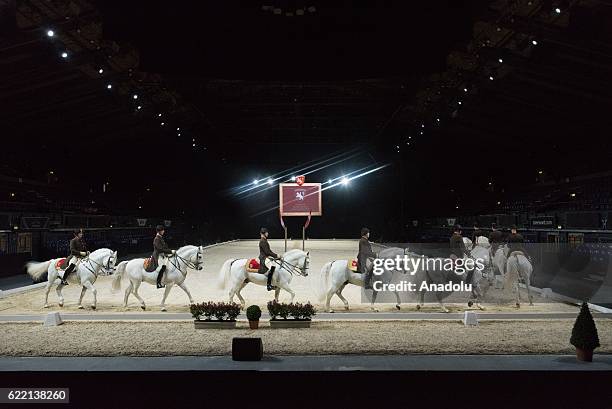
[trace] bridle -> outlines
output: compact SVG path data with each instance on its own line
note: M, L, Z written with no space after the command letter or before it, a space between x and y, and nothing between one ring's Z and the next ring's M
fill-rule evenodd
M170 263L179 271L182 271L181 266L181 262L187 267L195 270L199 270L201 265L203 265L203 261L201 261L203 255L201 254L202 248L201 246L198 246L196 261L194 262L181 256L177 252L173 256L169 258Z
M297 264L293 264L286 261L282 258L277 259L273 259L273 262L277 264L282 268L283 268L291 274L297 274L303 276L307 276L307 270L309 262L309 255L310 254L306 253L303 264L300 266Z
M89 265L84 263L84 267L93 274L97 276L96 270L93 266L94 264L98 267L102 269L107 276L114 272L116 268L115 264L116 262L114 253L111 249L111 252L106 263L99 263L92 259L88 255L84 261L85 262L89 263ZM113 266L111 269L111 260L113 260Z

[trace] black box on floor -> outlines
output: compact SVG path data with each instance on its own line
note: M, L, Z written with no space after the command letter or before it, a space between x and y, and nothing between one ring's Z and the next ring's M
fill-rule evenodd
M239 338L237 337L232 339L232 359L236 361L260 361L263 356L263 344L261 338Z

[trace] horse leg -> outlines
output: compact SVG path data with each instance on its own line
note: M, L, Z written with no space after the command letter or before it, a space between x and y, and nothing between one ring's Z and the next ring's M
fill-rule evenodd
M530 290L530 276L527 274L525 274L525 277L524 277L526 285L528 298L529 300L529 305L532 306L533 306L533 299Z
M277 303L279 300L280 288L278 287L276 287L275 290L275 295L274 299Z
M442 300L442 298L440 292L436 291L436 297L439 303L441 310L445 313L449 313L450 311L445 306Z
M161 307L161 311L163 312L167 311L165 304L166 299L174 283L170 282L166 284L165 289L160 306Z
M371 305L370 307L373 312L379 312L379 309L375 307L374 306L377 296L377 291L373 289L372 299L371 301Z
M195 303L187 287L184 282L181 283L177 285L187 294L187 295L189 299L190 305L195 304Z
M130 280L128 285L126 288L124 296L124 308L127 308L128 304L128 300L129 296L132 291L133 287L131 280Z
M295 292L289 287L288 283L284 282L280 282L278 283L280 287L291 294L291 298L290 302L292 303L294 299L295 295Z
M59 306L62 307L64 306L64 298L62 292L64 285L60 283L56 288L56 293L59 299Z
M97 307L97 291L96 289L90 281L85 280L83 284L83 286L90 290L92 292L94 300L93 301L93 305L92 303L91 307L94 311Z
M396 297L396 302L397 300L396 306L395 306L397 310L400 310L401 308L401 300L398 292L396 291L394 291L394 293Z
M53 281L50 280L47 282L45 296L44 308L48 308L49 307L48 302L48 298Z
M329 312L329 313L333 313L334 312L333 309L330 308L330 301L334 293L333 289L329 289L326 294L325 310Z
M343 297L342 292L346 285L346 283L343 283L340 287L335 293L341 300L344 304L346 312L347 311L349 310L349 304L347 300Z
M136 298L140 301L142 310L146 310L146 307L145 302L140 296L138 293L138 289L141 283L140 281L136 281L136 282L134 285L133 293Z
M88 289L84 286L82 286L82 287L79 299L78 306L79 309L83 309L82 302L82 301L87 290Z
M246 306L245 299L242 297L241 292L241 291L246 285L247 284L243 282L240 286L236 292L236 295L239 299L241 306L241 310L244 310Z
M420 290L419 293L419 301L417 301L416 309L419 310L424 306L424 300L425 292L424 290Z
M516 302L515 304L516 308L520 308L520 290L519 279L517 275L517 277L514 286L514 287L516 294Z

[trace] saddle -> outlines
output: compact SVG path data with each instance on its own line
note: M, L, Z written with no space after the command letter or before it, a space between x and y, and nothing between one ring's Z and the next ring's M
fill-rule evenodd
M56 262L55 267L56 270L64 270L67 266L67 262L66 264L67 258L63 258L61 259L60 259Z
M146 272L152 272L156 270L158 266L154 258L152 256L148 258L145 258L143 263L143 267Z
M358 260L356 259L350 259L348 260L347 261L347 265L349 270L357 273L359 272L358 269Z
M256 273L259 271L260 265L259 261L257 259L253 258L248 260L245 266L247 272L252 273Z

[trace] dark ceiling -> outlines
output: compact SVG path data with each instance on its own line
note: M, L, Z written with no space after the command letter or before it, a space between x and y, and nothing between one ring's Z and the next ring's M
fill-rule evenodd
M251 172L276 172L332 152L361 149L360 163L392 163L387 180L401 180L431 200L409 202L412 212L442 212L475 198L496 201L510 189L534 182L539 169L552 178L607 169L612 158L608 142L612 96L612 5L597 1L445 1L327 2L269 1L172 2L54 1L46 3L26 1L17 4L15 29L1 40L0 126L11 142L2 152L4 172L36 176L51 168L71 182L90 183L110 178L130 187L123 176L127 169L130 181L172 184L184 172L200 175L217 190L251 177ZM50 26L60 34L52 41L44 35ZM91 163L82 152L103 152ZM281 15L261 8L268 3L282 10ZM286 11L305 8L304 15L286 16ZM154 160L162 163L163 171L150 171ZM58 57L63 48L70 51L69 59ZM81 166L97 163L74 172L75 163Z

